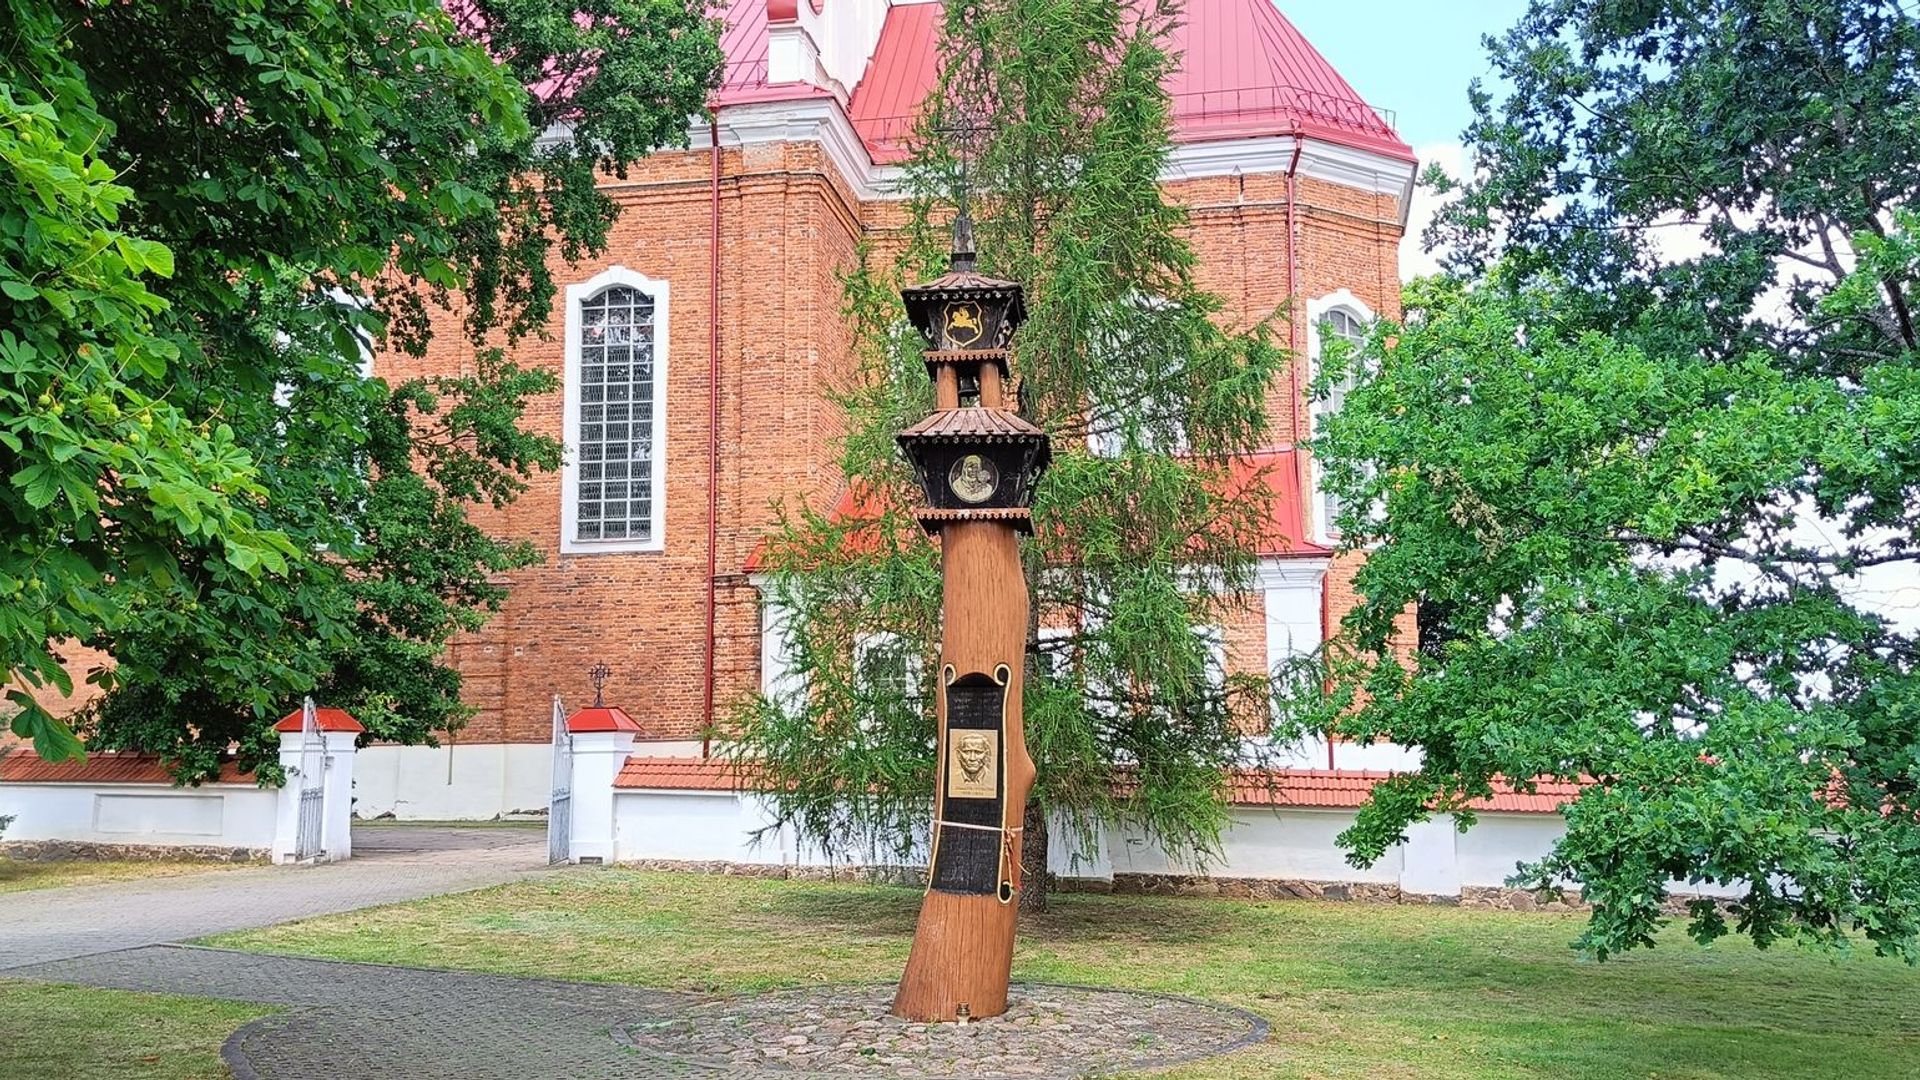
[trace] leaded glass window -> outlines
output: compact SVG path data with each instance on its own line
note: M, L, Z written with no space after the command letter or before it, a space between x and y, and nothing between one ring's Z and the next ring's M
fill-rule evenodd
M1335 308L1327 312L1320 324L1321 346L1323 353L1326 342L1337 339L1347 342L1350 356L1363 347L1368 333L1367 326L1358 315L1345 308ZM1345 377L1327 388L1327 397L1320 410L1327 415L1338 413L1342 409L1346 395L1358 384L1359 371L1350 368ZM1330 535L1337 531L1336 519L1341 511L1341 503L1337 493L1322 491L1325 531Z
M655 414L660 405L656 376L655 305L652 297L630 286L613 286L582 302L580 314L579 421L577 440L576 539L583 541L652 541L657 492L655 482Z

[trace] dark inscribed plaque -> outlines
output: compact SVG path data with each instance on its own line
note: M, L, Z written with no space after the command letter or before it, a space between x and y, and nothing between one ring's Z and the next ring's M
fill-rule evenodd
M1003 835L1000 831L1004 793L1004 735L1002 727L1006 688L984 673L973 673L959 677L944 690L947 696L947 745L942 748L949 769L945 790L940 793L938 818L942 821L931 876L931 887L940 891L963 894L994 894L998 888Z

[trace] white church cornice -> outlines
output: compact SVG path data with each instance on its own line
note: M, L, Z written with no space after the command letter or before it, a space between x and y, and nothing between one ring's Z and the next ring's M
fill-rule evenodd
M1371 194L1395 196L1400 222L1405 224L1418 171L1417 162L1304 135L1289 135L1175 143L1162 167L1162 181L1180 181L1241 174L1285 173L1291 168L1298 148L1298 174ZM722 147L741 147L788 142L816 142L861 202L902 198L902 167L874 163L839 100L828 91L796 83L794 98L724 104L716 112ZM698 117L689 123L688 148L705 151L711 147L709 121ZM551 144L569 137L568 128L558 125L543 136L541 143Z
M1298 174L1373 194L1394 196L1404 223L1418 166L1416 162L1309 136L1284 135L1174 144L1163 166L1162 181L1179 181L1240 174L1283 173L1294 167L1296 146L1299 152ZM811 97L723 105L717 113L722 147L805 141L817 142L862 202L901 198L902 167L874 163L838 100L810 87ZM690 143L696 150L710 147L708 124L703 120L691 126Z

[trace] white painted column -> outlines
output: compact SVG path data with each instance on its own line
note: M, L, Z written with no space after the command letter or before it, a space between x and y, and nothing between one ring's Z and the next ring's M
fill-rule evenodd
M279 790L276 805L276 821L270 857L275 864L290 861L295 851L300 795L299 775L304 737L297 727L292 731L280 730L279 763L286 779Z
M357 732L329 730L322 735L324 747L324 803L325 811L322 824L322 843L328 862L349 859L352 853L352 838L351 831ZM283 735L282 753L284 757L285 744Z
M606 705L599 697L600 684L596 682L596 704L568 715L566 722L569 738L570 773L564 779L569 796L570 826L568 840L569 862L603 864L616 860L615 784L643 729L622 708Z
M633 749L635 732L628 730L576 731L572 734L572 775L570 787L572 830L570 841L571 861L577 863L610 863L615 861L615 823L614 806L615 782Z
M1451 814L1438 814L1427 821L1416 823L1408 828L1403 849L1403 859L1400 885L1403 893L1436 896L1459 897L1461 890L1461 874L1456 844L1458 833L1455 820Z

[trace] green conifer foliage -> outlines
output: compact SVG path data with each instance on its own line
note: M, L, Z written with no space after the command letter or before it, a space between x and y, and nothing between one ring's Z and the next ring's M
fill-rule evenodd
M859 371L836 395L848 421L840 461L858 509L838 516L791 505L768 555L768 614L782 623L793 661L790 682L741 706L729 746L771 792L781 820L809 839L852 845L884 859L923 833L934 779L932 695L940 631L939 551L910 516L922 497L892 437L932 409L932 393L898 289L943 271L964 170L983 272L1025 284L1031 317L1015 339L1015 371L1025 414L1052 434L1055 458L1034 499L1035 537L1023 546L1034 617L1025 705L1028 741L1040 772L1026 833L1029 867L1046 854L1038 808L1056 810L1078 831L1123 814L1174 852L1202 857L1215 848L1225 816L1224 770L1249 754L1245 722L1264 723L1269 695L1264 675L1220 679L1209 636L1244 600L1268 508L1263 485L1229 498L1230 460L1266 444L1266 392L1286 363L1264 324L1227 327L1217 299L1196 287L1183 214L1159 190L1172 124L1166 44L1178 7L1107 0L979 0L948 5L940 52L949 59L919 125L904 179L912 212L900 244L872 246L845 280L845 314L857 331Z

